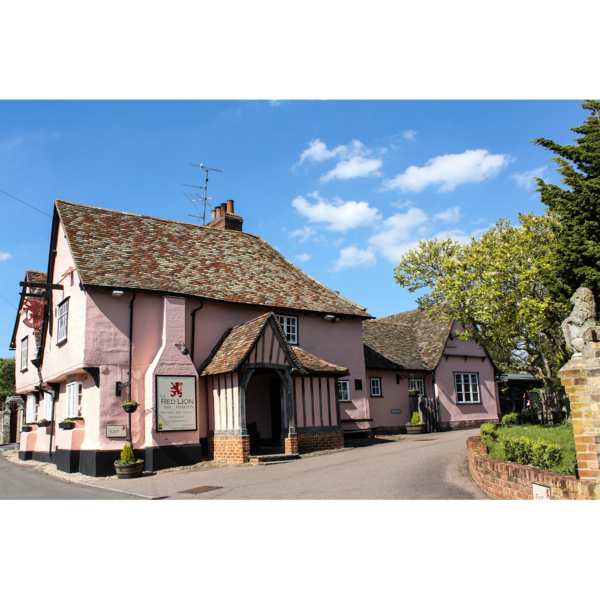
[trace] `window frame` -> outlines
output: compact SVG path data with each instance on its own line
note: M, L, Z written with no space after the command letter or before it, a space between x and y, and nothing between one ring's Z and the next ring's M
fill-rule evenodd
M409 389L419 389L422 394L419 394L425 396L425 380L423 379L409 379ZM423 385L419 386L414 384L419 381Z
M49 421L53 420L52 419L52 408L54 400L53 396L50 392L44 391L44 401L43 414L43 418Z
M20 368L20 372L28 371L28 344L29 336L25 336L21 341L21 345ZM22 359L25 357L25 360Z
M38 403L35 394L29 394L27 397L27 402L25 418L26 424L36 424L38 419L38 413L37 415L38 407Z
M275 314L275 315L285 335L287 340L290 345L298 345L299 333L298 329L299 321L298 316L294 315ZM286 329L288 324L287 322L281 323L282 318L284 321L288 320L294 320L295 337L294 341L290 340L288 336L289 335Z
M82 396L83 388L82 383L76 381L67 383L66 388L66 418L76 418L81 416L82 408Z
M371 377L369 378L370 388L370 396L373 397L383 397L382 388L382 378L380 377ZM378 390L379 393L374 393L374 385L373 387L374 382L376 382L379 389Z
M338 402L351 402L350 393L350 389L349 380L338 380L337 391L337 396ZM344 399L341 396L345 390L348 398Z
M57 325L57 345L67 342L68 338L68 323L69 305L69 301L70 297L68 297L58 304ZM61 320L64 319L64 337L61 337ZM61 316L61 311L64 307L64 312Z
M479 381L479 372L468 372L460 371L453 373L456 399L456 404L465 405L482 404ZM474 376L476 380L477 401L470 400L468 401L464 400L459 400L459 394L461 394L464 399L465 394L464 385L464 377L465 375L469 377L469 391L468 393L471 398L473 397L473 383L470 378ZM461 376L461 384L462 390L459 392L457 385L457 376Z

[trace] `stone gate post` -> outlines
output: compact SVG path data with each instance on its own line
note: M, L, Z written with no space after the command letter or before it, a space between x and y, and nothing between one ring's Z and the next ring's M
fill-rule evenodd
M584 346L579 356L574 356L558 373L562 383L569 397L579 476L582 480L592 480L600 482L600 469L599 465L600 455L600 327L590 327L582 335Z

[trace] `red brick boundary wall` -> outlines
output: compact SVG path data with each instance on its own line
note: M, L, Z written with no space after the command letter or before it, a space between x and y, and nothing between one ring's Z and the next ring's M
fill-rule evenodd
M305 453L319 451L323 450L338 449L344 448L344 433L340 431L338 432L304 433L297 434L298 438L298 451L301 453Z
M225 436L215 435L213 439L214 449L213 454L214 460L239 464L248 462L250 455L250 439L248 435L240 436Z
M441 422L440 425L442 431L450 431L459 430L474 429L478 428L483 424L487 423L498 424L500 420L496 419L485 419L481 420L465 420Z
M472 476L484 493L493 499L533 499L532 488L533 483L551 488L551 499L582 499L589 500L600 499L600 486L594 482L581 480L574 477L555 473L535 467L500 461L488 458L488 451L487 444L478 436L467 438L467 448L470 471Z

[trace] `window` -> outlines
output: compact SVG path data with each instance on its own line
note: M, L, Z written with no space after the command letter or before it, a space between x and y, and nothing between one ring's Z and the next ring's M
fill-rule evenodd
M343 381L338 381L338 402L350 402L349 391L349 381L345 380L341 380Z
M297 317L293 316L276 315L277 318L286 336L289 343L296 345L298 344L297 327Z
M82 383L74 382L66 385L67 397L67 412L66 417L72 418L81 416L82 398Z
M381 383L381 378L370 378L371 397L372 396L382 396Z
M21 342L21 359L20 370L23 371L27 370L28 366L28 337L25 337Z
M43 418L48 420L52 420L52 409L54 400L52 394L48 392L44 392L44 401Z
M362 379L356 379L354 380L355 384L355 390L363 390Z
M480 403L479 387L478 382L478 373L455 373L455 383L457 403Z
M409 388L412 389L418 389L419 391L419 395L425 395L425 391L424 380L420 379L412 379L410 380L409 381Z
M37 422L37 401L35 395L31 394L27 396L26 417L26 423L33 423Z
M60 304L58 308L58 343L60 343L67 340L68 309L69 300L68 298Z

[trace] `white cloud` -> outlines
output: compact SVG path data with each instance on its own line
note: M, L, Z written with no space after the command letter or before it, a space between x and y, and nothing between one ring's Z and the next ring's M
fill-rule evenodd
M411 208L405 213L398 213L386 219L382 224L381 230L372 236L369 240L369 244L379 250L383 256L393 261L398 261L404 252L416 244L418 229L429 221L428 215L422 210L418 208Z
M340 255L333 267L334 271L350 267L361 265L372 265L377 263L375 252L371 247L364 250L357 249L356 245L352 245L352 246L344 248L340 251Z
M308 226L303 227L305 228L298 229L290 233L288 237L299 237L301 242L305 242L316 233L315 228Z
M485 150L479 149L477 150L468 150L461 154L452 154L440 156L430 159L424 167L409 166L405 172L397 175L394 179L384 181L384 189L391 189L399 188L403 191L419 192L431 185L438 185L438 191L443 192L454 190L456 186L465 183L482 181L495 176L511 161L507 155L500 154L494 155Z
M281 100L269 100L269 102L272 107L276 107L281 105L284 102Z
M412 130L408 130L401 132L402 137L405 139L409 141L415 141L415 137L417 133L416 131Z
M4 261L9 259L12 258L12 255L7 252L4 252L0 251L0 260Z
M304 262L310 260L312 257L312 255L308 253L301 253L303 254L296 255L296 258L301 261Z
M434 220L441 220L448 223L454 222L458 222L461 216L460 211L460 206L456 206L434 215Z
M409 200L403 201L400 200L396 201L390 201L390 206L394 207L395 208L409 208L413 206L413 202Z
M314 205L300 195L294 199L292 204L300 214L308 218L310 222L326 223L328 228L337 231L344 231L358 227L375 225L382 218L377 208L369 207L368 202L344 201L336 197L332 203L320 197L316 191L311 195L318 200Z
M321 182L327 182L333 179L348 179L373 175L381 176L379 169L383 163L380 159L370 157L373 151L358 140L353 140L349 145L340 145L332 150L328 149L326 144L319 139L314 139L309 143L309 147L303 151L295 168L306 160L319 162L336 157L341 159L333 169L321 175ZM385 153L386 149L382 148L378 150L380 154Z
M547 168L546 166L528 171L521 173L515 173L509 176L516 181L519 186L530 190L534 188L536 184L533 178L542 178Z

